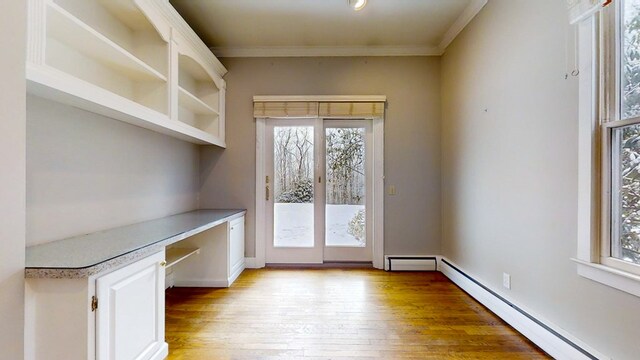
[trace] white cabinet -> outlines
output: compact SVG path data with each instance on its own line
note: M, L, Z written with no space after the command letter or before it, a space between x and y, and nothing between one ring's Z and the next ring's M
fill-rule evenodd
M230 286L244 269L244 210L195 210L194 211L48 243L27 248L25 291L25 360L160 360L168 354L168 347L164 340L164 302L165 276L169 274L167 283L171 285L221 287Z
M146 258L101 277L96 280L96 293L99 300L96 323L97 329L97 359L104 360L123 360L128 359L135 360L164 359L168 353L168 347L164 340L164 256L162 252Z
M164 340L164 262L165 252L164 250L109 273L81 279L26 278L25 337L25 359L32 360L155 360L164 359L168 353L168 347Z
M245 237L245 226L244 222L245 218L241 217L230 222L229 237L229 256L228 269L229 277L232 283L237 278L244 269L245 265L244 251Z
M167 1L145 0L28 0L28 30L27 69L28 91L34 94L199 144L212 144L224 147L224 115L225 83L222 77L227 71Z

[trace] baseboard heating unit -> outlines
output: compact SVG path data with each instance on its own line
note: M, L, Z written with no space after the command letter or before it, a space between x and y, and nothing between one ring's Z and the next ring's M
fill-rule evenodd
M437 271L437 256L397 256L389 255L385 257L385 271Z

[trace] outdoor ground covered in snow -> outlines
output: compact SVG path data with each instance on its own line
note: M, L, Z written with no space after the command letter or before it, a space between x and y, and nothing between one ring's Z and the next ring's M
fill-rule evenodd
M313 229L314 223L313 208L314 204L310 203L276 203L274 209L274 226L275 230L274 245L277 247L313 247ZM362 247L366 244L359 241L353 236L348 233L348 225L358 211L364 209L364 205L326 205L326 227L325 231L327 239L326 246L339 246Z

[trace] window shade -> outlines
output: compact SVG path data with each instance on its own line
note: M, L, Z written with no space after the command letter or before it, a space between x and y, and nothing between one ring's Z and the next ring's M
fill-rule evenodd
M254 104L254 118L315 118L319 117L324 118L376 118L383 117L385 102L298 102L294 101L288 102L273 102L267 101L263 102L257 101Z
M363 102L323 102L325 103L320 103L319 112L320 117L325 118L348 118L357 117L361 118L364 117L368 118L375 117L382 117L384 113L384 103L380 102L373 102L369 103Z
M577 23L587 18L600 10L611 3L613 0L567 0L569 11L570 23L573 24Z
M254 118L314 118L318 116L318 102L254 102Z

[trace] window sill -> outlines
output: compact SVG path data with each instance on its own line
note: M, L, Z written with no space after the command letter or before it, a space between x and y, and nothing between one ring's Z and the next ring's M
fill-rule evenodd
M572 258L571 260L577 263L578 267L578 274L581 276L603 284L631 294L640 297L640 276L619 270L599 264Z

